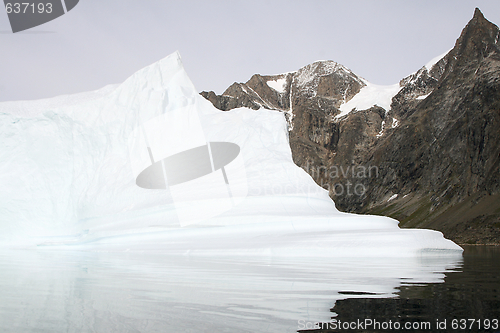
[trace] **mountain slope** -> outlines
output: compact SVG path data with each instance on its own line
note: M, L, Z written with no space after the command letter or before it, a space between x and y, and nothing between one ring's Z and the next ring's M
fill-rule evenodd
M460 242L481 243L498 242L500 238L499 217L500 202L497 197L500 187L499 157L500 152L500 52L498 40L499 28L486 20L477 8L474 17L464 29L454 48L443 58L436 74L435 88L427 97L413 107L407 103L398 103L402 96L396 96L390 114L404 119L404 125L386 137L372 154L371 159L383 163L388 160L405 161L398 169L398 178L403 181L393 187L395 193L412 194L407 198L388 203L379 203L377 208L399 218L405 226L432 227L443 231ZM428 207L420 212L418 207Z
M401 80L398 85L383 87L374 86L341 65L331 61L316 62L292 73L273 76L254 75L247 83L235 83L220 96L208 91L200 93L222 111L244 106L256 109L260 107L284 111L289 124L289 139L295 163L308 171L318 184L328 189L338 208L343 211L386 215L397 218L404 227L425 227L443 231L446 236L462 243L500 243L500 173L499 169L500 141L500 56L498 27L485 19L477 8L472 19L463 30L454 47L447 54L432 61L415 73ZM281 83L276 90L271 82Z

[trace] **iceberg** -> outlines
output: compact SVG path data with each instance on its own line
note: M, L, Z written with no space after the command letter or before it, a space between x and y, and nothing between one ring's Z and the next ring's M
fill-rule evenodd
M403 257L427 254L460 253L462 249L437 231L400 229L396 220L387 217L358 215L339 212L325 190L318 186L306 172L293 163L284 114L278 111L241 109L223 112L199 95L183 68L180 56L177 52L137 72L121 84L106 87L98 91L43 100L0 103L0 247L154 253L189 255L255 255L287 257Z

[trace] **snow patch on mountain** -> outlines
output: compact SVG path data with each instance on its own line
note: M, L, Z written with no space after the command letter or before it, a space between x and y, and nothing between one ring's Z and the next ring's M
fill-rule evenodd
M370 108L373 106L378 106L383 108L389 112L392 99L399 91L401 88L399 84L390 85L386 86L382 85L376 85L365 81L366 86L363 87L360 92L347 102L342 104L340 108L341 113L334 118L338 119L348 114L354 110L365 110Z
M271 88L275 90L280 93L284 93L286 88L286 78L283 78L279 79L267 81L267 85Z
M381 124L381 128L379 132L376 137L379 138L383 136L385 127L385 120L382 120Z
M292 75L292 79L291 86L289 96L289 109L285 111L287 118L288 130L291 131L292 131L294 127L293 126L294 113L293 106L293 91L292 86L293 88L295 78Z
M387 202L389 202L397 198L398 196L398 194L394 194L389 198L388 198Z
M427 94L421 96L419 96L415 99L419 100L423 100L427 98L431 93Z
M392 119L392 124L391 128L393 128L393 129L399 126L399 121L395 118Z

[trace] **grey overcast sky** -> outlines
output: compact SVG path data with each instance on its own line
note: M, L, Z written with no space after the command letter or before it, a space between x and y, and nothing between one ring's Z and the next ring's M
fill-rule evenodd
M181 1L157 0L139 1L117 0L80 0L79 4L67 14L46 24L15 34L11 32L6 12L0 10L0 101L43 98L97 89L108 84L120 83L136 71L179 49L187 72L198 90L213 90L219 94L235 81L244 82L254 74L275 74L292 71L317 60L334 60L348 67L357 74L376 84L395 84L403 77L417 70L430 60L452 48L462 29L472 17L475 7L479 7L487 19L496 24L500 24L500 0L427 0L413 1L391 0L380 1L292 0L239 0Z

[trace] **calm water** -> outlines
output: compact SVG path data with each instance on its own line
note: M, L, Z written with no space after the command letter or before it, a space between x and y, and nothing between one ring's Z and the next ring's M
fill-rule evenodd
M351 322L359 318L367 318L378 319L379 324L391 320L395 322L416 324L420 329L413 328L408 331L417 332L500 332L500 247L486 246L464 246L465 251L462 262L454 272L447 272L444 283L422 284L407 283L403 282L396 293L398 297L377 299L369 298L352 298L338 301L332 310L334 318L342 322ZM376 332L385 330L365 326L363 330L350 330L350 332ZM431 330L422 329L422 323L430 323ZM314 332L333 332L333 330L323 330L310 330Z
M314 331L314 323L329 323L333 318L343 321L374 319L380 321L421 322L428 321L434 324L447 320L447 329L451 329L451 319L481 319L500 319L500 247L467 247L464 256L437 256L408 259L351 260L347 259L316 260L304 259L291 261L256 258L194 258L123 254L111 254L76 252L18 251L0 252L0 332L276 332L292 332L308 328ZM470 330L453 330L462 332L482 331L474 327Z

